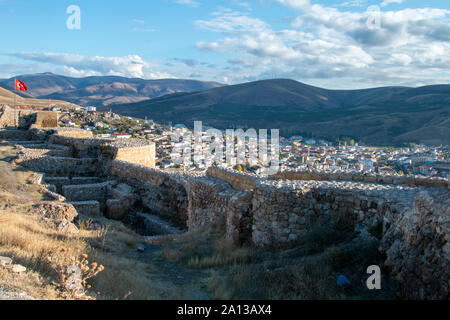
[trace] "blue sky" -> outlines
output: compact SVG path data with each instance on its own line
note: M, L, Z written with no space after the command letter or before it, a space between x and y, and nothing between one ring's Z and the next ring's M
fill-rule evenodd
M4 78L24 73L51 72L77 77L93 75L118 75L151 79L160 78L183 78L216 81L230 84L269 78L290 78L311 84L329 88L359 88L389 85L420 85L450 82L450 2L446 0L419 1L415 0L227 0L130 0L126 1L84 0L0 0L0 25L2 44L0 51L0 77ZM77 5L81 12L81 30L69 30L65 24L70 15L66 11L70 5Z

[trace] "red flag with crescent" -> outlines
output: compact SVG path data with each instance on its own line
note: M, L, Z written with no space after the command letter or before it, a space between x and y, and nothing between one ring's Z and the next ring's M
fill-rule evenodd
M27 91L27 87L26 83L23 82L19 80L15 79L15 90L23 91Z

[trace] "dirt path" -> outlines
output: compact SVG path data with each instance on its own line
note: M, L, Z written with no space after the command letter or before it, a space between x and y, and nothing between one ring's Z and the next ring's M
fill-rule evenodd
M206 285L205 281L209 278L209 273L204 271L188 269L181 266L175 263L170 262L161 258L160 253L161 248L158 246L147 244L145 246L145 250L141 255L139 259L144 262L151 264L160 270L162 272L149 275L153 280L160 280L166 282L170 282L181 290L188 294L187 299L198 300L211 300L212 298L206 291Z

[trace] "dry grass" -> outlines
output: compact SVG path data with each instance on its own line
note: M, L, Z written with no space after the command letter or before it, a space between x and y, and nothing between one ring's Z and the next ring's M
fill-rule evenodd
M216 274L212 277L210 286L214 293L215 298L228 300L233 299L256 299L279 300L307 300L344 299L345 295L341 292L335 283L335 278L333 273L328 266L321 264L292 265L282 268L270 269L265 265L260 266L256 265L240 264L234 266L226 276L221 277Z
M67 299L58 288L57 284L58 276L49 263L48 257L60 254L62 248L71 251L81 250L89 255L90 261L94 261L104 266L105 270L93 278L88 280L88 284L92 286L88 294L98 299L179 299L183 298L181 289L176 287L170 282L154 280L151 276L160 271L147 262L139 259L139 255L136 250L137 244L143 241L142 237L127 228L121 222L111 221L104 218L95 219L103 225L100 229L92 230L92 222L88 222L88 218L80 216L80 231L74 234L67 234L56 231L52 225L42 219L30 210L32 204L44 200L44 196L40 191L40 186L25 184L33 173L14 169L10 164L0 161L0 255L12 258L15 264L21 264L27 268L27 272L21 275L13 274L5 270L0 270L0 285L22 292L38 299Z
M164 258L170 261L180 262L190 268L206 269L248 262L255 257L255 248L248 246L239 246L235 245L225 237L225 231L222 226L208 226L196 232L188 233L178 238L173 242L163 246L162 255Z
M182 298L177 289L169 283L154 281L148 276L150 267L147 263L139 261L135 245L141 240L140 236L133 234L120 223L111 221L110 231L106 235L101 231L80 230L76 235L69 235L55 231L48 225L37 217L18 210L0 211L0 255L11 257L15 263L21 264L27 267L26 283L18 280L2 271L0 280L7 283L14 289L24 291L35 298L56 299L65 298L53 283L57 279L57 275L52 269L46 257L57 255L63 247L74 252L80 247L83 252L87 252L91 260L103 265L106 269L96 277L87 281L92 287L88 293L99 299L173 299Z
M16 168L5 162L0 161L0 206L9 205L23 205L44 200L45 196L45 192L41 186L37 185L27 184L27 182L35 173L17 168Z
M315 262L309 265L301 264L294 264L289 260L282 261L278 258L282 256L279 251L290 251L286 248L277 248L277 250L267 250L248 246L242 247L233 244L227 240L222 226L214 226L204 228L196 232L189 233L163 246L162 255L165 259L179 263L193 269L208 269L211 273L209 288L214 298L226 300L234 299L340 299L344 297L343 293L339 291L335 284L335 274L328 265ZM306 246L312 246L311 242L316 242L315 230L307 239ZM309 247L306 252L310 251Z
M26 272L33 276L37 280L23 287L21 283L9 283L16 289L23 290L33 297L38 298L56 299L59 295L56 287L52 287L53 273L49 264L46 260L46 256L53 255L63 247L74 247L78 245L86 246L83 242L78 239L69 237L53 230L47 225L39 221L38 217L28 215L17 210L0 211L0 215L2 218L0 222L0 255L11 257L14 262L25 266L30 271ZM43 293L42 287L46 288ZM33 277L30 277L30 282Z
M395 294L390 283L383 283L383 292L369 291L363 284L367 278L365 271L368 265L382 264L377 249L378 243L367 243L356 237L355 233L344 224L334 225L321 221L310 229L308 233L296 243L267 248L239 247L226 241L224 231L221 227L209 227L186 235L164 245L162 252L164 258L181 264L199 272L210 271L209 290L213 298L226 300L233 299L293 300L364 299L395 299ZM353 285L344 288L336 285L336 280L339 275L346 275Z
M35 107L39 106L40 107L48 107L49 103L48 99L25 98L18 95L16 95L17 105L24 106ZM14 102L14 93L4 88L0 88L0 104L7 104L11 106ZM78 107L80 106L64 101L56 100L52 100L52 104L56 104L62 106L72 108Z

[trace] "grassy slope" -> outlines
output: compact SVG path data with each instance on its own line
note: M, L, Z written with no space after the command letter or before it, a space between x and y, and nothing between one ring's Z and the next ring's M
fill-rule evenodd
M27 106L48 107L49 103L49 100L45 99L26 98L16 95L16 104L19 106ZM0 87L0 104L7 104L12 107L14 103L14 96L15 94L8 90ZM64 101L56 100L52 100L51 103L55 105L73 108L79 107L80 106Z

